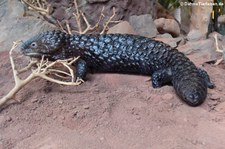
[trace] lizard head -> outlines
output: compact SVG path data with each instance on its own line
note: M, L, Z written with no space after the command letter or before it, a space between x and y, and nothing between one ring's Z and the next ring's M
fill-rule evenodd
M24 42L21 46L21 50L24 55L35 58L41 58L43 55L45 58L54 59L52 60L61 58L60 57L60 53L62 52L62 47L64 46L65 42L65 37L68 36L64 33L59 31L46 31L48 32L44 32L37 35Z

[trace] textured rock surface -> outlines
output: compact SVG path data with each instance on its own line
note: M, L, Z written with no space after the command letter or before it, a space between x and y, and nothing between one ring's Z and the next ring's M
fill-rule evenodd
M161 18L154 20L154 22L158 31L160 32L158 33L169 33L175 37L178 37L180 34L180 28L178 23L173 19L170 19Z
M5 48L1 48L0 50L9 50L9 49L12 45L13 41L22 40L32 36L35 34L40 33L40 32L52 29L53 27L51 26L47 23L42 21L42 20L31 18L26 18L28 19L24 19L9 21L10 22L4 21L4 26L0 28L1 35L0 36L0 45ZM0 23L1 26L3 24L1 23Z
M16 0L8 0L7 11L9 16L10 15L11 17L18 18L23 17L25 14L25 7L20 1Z
M119 23L118 24L110 28L109 29L107 33L110 34L110 33L114 33L129 34L137 34L134 30L132 26L131 26L129 22L125 21L123 21Z
M131 25L134 29L134 31L138 33L140 35L151 38L156 36L157 34L158 33L153 20L151 15L149 14L144 14L146 15L135 16L131 16L129 20L129 21Z
M0 23L2 19L3 17L4 15L5 17L7 10L6 12L7 1L6 0L2 0L0 3Z
M205 34L201 34L203 33L199 30L196 30L194 29L190 31L187 36L187 40L192 41L197 41L201 39L205 38Z
M33 17L29 17L23 18L23 15L25 11L20 2L18 1L10 0L10 1L2 3L0 3L0 14L2 14L2 17L0 17L0 47L1 45L0 51L7 50L9 50L12 45L13 41L21 40L26 39L34 35L43 31L49 30L53 28L49 23L38 18ZM3 8L8 8L7 11Z
M84 12L88 19L91 24L95 24L98 20L101 13L103 6L104 8L104 15L106 16L103 22L99 23L101 24L105 21L111 16L113 11L113 7L115 7L116 13L116 15L113 20L129 20L129 16L134 15L139 15L148 13L152 14L154 19L156 16L156 10L155 5L156 0L150 0L152 1L146 0L139 1L133 0L128 0L124 1L118 0L79 0L78 3L80 9ZM77 26L76 25L74 17L72 13L75 12L73 1L57 0L59 1L49 0L50 3L53 7L53 12L52 17L63 22L64 24L66 20L68 20L73 29Z
M161 41L171 46L172 47L176 47L179 45L176 43L180 43L185 40L184 39L184 38L181 37L173 38L170 34L166 33L165 34L161 34L157 35L157 37L153 39L160 41Z
M184 45L178 47L178 50L188 55L190 54L194 54L193 58L195 59L199 59L198 61L200 65L208 61L211 61L217 59L218 55L218 53L216 51L214 43L214 39L205 39L207 40L194 41L190 41L188 42Z

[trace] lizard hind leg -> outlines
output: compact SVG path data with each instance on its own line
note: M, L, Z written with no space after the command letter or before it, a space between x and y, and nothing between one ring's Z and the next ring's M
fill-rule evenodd
M172 78L172 73L171 68L165 68L167 69L163 69L155 71L152 75L152 84L153 88L158 88L162 87L162 86L167 84L171 84Z

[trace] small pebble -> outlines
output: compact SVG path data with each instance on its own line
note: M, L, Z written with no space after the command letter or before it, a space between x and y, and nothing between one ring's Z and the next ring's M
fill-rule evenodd
M169 93L168 93L162 96L163 101L164 100L170 100L174 98L173 94Z
M33 103L34 103L38 101L38 98L35 98L30 101Z
M9 122L13 120L12 119L11 117L7 117L6 120L7 121Z
M174 104L173 103L169 103L170 107L174 107Z
M140 117L135 118L138 120L139 120L142 118Z
M84 105L83 108L85 109L89 109L89 105Z
M220 96L217 94L212 94L211 97L208 97L212 100L216 100L220 99Z
M35 107L31 107L31 110L36 110L37 109L36 105Z
M40 97L43 99L47 97L44 95Z
M47 118L48 117L51 117L53 113L51 110L50 112L46 113Z
M59 104L63 104L63 101L61 100L58 101Z
M76 107L76 105L72 105L72 109L75 109Z
M217 111L221 113L225 113L225 102L221 102L223 103L218 104L215 109Z
M74 117L77 116L78 112L79 111L75 111L74 113L73 111L73 115Z
M192 140L192 144L196 145L198 142L197 140Z

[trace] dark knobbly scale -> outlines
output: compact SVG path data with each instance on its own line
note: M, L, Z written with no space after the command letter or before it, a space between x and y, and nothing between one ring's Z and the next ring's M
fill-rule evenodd
M80 59L74 64L76 67L76 75L78 79L84 79L88 71L91 70L95 72L103 72L122 73L133 74L148 75L152 77L152 84L155 89L166 84L172 84L174 87L178 96L189 105L194 106L200 105L205 99L207 95L207 87L211 88L215 87L210 81L209 77L206 71L198 68L182 53L161 42L135 35L119 34L92 35L88 34L84 35L69 35L59 31L49 31L40 34L26 41L21 47L22 51L25 55L37 57L44 55L51 60L63 59L80 56ZM35 43L36 47L31 47L32 43Z

